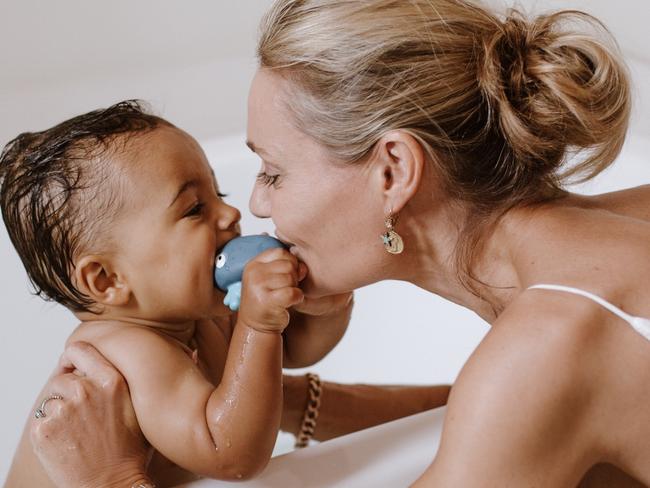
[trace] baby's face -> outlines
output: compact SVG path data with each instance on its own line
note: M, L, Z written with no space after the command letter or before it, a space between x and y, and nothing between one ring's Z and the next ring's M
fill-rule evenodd
M123 172L123 210L119 213L112 230L117 242L117 251L114 257L133 294L130 313L141 319L165 322L181 322L227 314L229 310L222 304L223 294L213 286L214 261L218 250L228 241L239 234L240 211L225 203L219 195L216 179L203 152L195 140L178 129L163 126L135 141L118 161Z

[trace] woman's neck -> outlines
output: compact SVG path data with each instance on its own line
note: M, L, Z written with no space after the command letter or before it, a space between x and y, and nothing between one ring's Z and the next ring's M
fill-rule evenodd
M423 214L418 218L411 218L409 227L406 231L408 249L417 250L406 255L396 278L404 280L471 310L491 324L522 288L519 269L521 244L525 241L527 221L521 217L521 212L512 211L506 214L493 226L483 238L481 247L477 251L471 271L472 276L466 279L471 282L471 290L463 281L456 266L455 250L462 229L456 222L464 222L465 216L461 210L447 210L444 215L431 215Z

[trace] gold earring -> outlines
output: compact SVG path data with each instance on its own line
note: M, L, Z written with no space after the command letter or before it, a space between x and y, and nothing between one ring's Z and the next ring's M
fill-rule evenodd
M394 254L398 254L402 253L404 246L402 237L393 229L397 219L391 212L385 219L386 232L381 235L382 241L387 252Z

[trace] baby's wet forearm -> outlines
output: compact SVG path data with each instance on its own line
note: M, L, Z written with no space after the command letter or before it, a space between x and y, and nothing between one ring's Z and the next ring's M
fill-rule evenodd
M282 337L280 333L260 332L237 322L234 330L222 379L219 385L210 397L206 409L207 422L226 478L241 479L253 476L263 469L270 458L280 425L282 406Z

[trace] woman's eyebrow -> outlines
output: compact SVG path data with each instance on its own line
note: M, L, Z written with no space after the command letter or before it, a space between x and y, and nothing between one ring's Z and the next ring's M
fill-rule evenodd
M168 208L172 206L181 195L182 194L189 189L198 186L198 182L195 180L189 180L184 183L181 186L178 191L176 195L170 204Z
M262 148L255 145L252 141L248 140L247 139L246 144L254 153L256 153L262 155L267 155L268 157L268 153Z
M277 169L281 168L272 162L269 161L269 159L272 159L269 153L262 148L256 145L251 141L247 139L246 145L255 153L262 157L265 164Z

